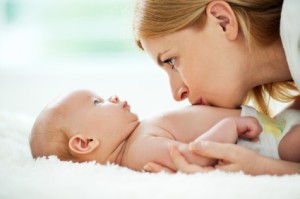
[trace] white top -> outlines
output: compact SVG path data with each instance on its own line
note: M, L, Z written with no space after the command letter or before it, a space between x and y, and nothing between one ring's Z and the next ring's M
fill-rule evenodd
M280 26L280 33L283 45L290 71L294 81L296 84L299 90L300 90L300 0L284 0L282 8Z
M262 155L273 158L278 159L280 159L278 151L278 146L280 141L279 137L280 133L278 137L276 134L278 132L279 128L278 128L275 120L270 119L270 121L265 120L265 118L261 118L258 112L253 108L249 106L242 106L241 116L251 116L256 118L259 122L263 129L263 131L259 136L259 140L255 142L239 138L237 141L237 145L238 144L256 151Z
M259 136L259 140L255 142L239 138L237 144L241 145L256 151L265 156L270 157L277 159L280 159L278 149L279 144L283 137L295 126L300 124L300 110L295 110L289 109L282 112L274 119L267 116L262 113L257 112L253 107L243 105L242 107L241 116L251 116L256 118L261 126L263 130Z

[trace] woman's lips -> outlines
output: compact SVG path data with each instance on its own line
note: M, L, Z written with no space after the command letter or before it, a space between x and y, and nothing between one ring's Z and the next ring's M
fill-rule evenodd
M201 98L199 99L193 103L191 104L196 105L203 105L203 102Z

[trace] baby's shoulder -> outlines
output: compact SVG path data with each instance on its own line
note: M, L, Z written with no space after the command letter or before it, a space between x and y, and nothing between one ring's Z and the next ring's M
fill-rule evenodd
M135 170L140 170L147 162L154 161L157 155L160 154L161 149L166 145L167 141L171 139L173 140L175 139L162 128L153 124L153 123L149 121L145 122L140 122L140 124L133 133L128 140L126 148L123 156L122 163L124 165Z
M137 127L132 136L135 140L139 140L150 139L154 137L158 138L159 137L173 139L173 137L168 130L160 118L154 117L152 118L151 118L141 121L140 125Z

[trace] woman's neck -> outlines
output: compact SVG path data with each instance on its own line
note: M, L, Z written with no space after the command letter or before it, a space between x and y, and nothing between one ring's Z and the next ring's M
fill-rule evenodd
M250 74L249 78L250 84L252 88L256 86L274 82L278 82L287 81L292 79L287 62L284 50L282 44L280 40L271 45L267 47L255 47L250 55L249 60L249 69Z

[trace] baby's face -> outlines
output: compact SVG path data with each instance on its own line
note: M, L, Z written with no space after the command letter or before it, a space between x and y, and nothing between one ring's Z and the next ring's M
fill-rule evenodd
M130 107L126 101L122 101L116 96L112 96L108 99L104 99L89 91L82 90L70 93L64 96L57 104L67 111L66 125L71 128L72 132L83 134L96 138L100 140L100 151L98 159L102 162L110 161L110 157L117 148L126 141L128 137L137 126L139 122L137 115L130 111Z

